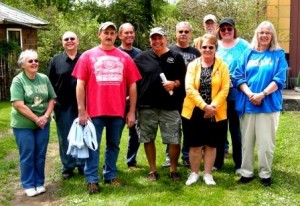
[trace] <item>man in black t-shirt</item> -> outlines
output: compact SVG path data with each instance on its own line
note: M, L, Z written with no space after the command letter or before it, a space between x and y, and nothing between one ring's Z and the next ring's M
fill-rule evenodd
M192 29L193 31L192 25L191 25L187 22L184 21L182 22L177 23L176 28L176 38L177 40L176 45L171 45L169 48L181 54L185 62L186 67L187 69L188 64L192 61L198 57L200 57L200 52L195 48L191 46L190 47L190 42L192 35ZM189 167L189 147L187 144L183 134L183 143L181 151L182 151L182 162L184 166ZM168 146L166 149L166 160L164 164L161 166L165 167L169 167L170 165L170 160L168 152Z
M138 81L138 98L137 102L138 114L138 119L140 142L143 142L150 169L148 176L149 181L154 181L158 179L156 164L155 140L157 131L159 126L162 138L164 144L169 144L170 164L170 178L174 181L180 180L180 176L177 172L177 164L180 153L181 125L181 119L180 112L184 97L184 79L186 68L184 61L181 55L167 47L167 38L165 30L159 27L157 27L150 30L150 43L152 48L148 51L143 52L135 57L134 60L142 76L142 80Z

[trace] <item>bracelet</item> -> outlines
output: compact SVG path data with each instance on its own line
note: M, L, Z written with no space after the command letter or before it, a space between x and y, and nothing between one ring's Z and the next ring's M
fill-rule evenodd
M46 114L43 115L48 119L50 117Z
M263 90L262 92L264 96L267 96L268 95L266 91Z

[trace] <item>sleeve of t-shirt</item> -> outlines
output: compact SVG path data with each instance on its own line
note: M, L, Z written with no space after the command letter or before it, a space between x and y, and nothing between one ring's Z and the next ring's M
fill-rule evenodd
M14 77L10 88L10 92L11 96L10 100L11 102L20 100L24 100L24 93L25 95L22 83L19 77L17 76L15 77Z
M89 65L88 60L88 55L85 53L83 53L78 60L76 64L72 73L72 77L73 76L78 79L85 81L87 81L89 76L89 72L88 65Z

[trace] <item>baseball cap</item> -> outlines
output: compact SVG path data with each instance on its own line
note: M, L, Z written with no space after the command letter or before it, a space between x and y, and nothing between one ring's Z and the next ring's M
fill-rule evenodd
M151 38L152 35L157 34L164 36L166 36L166 32L163 28L159 27L154 27L156 28L152 28L150 31L150 33L149 37Z
M204 23L209 20L211 20L215 22L216 23L217 23L217 19L215 15L211 14L206 15L203 19L203 23Z
M230 26L235 26L235 23L233 19L229 17L227 17L223 18L220 22L220 25L218 26L222 27L222 25L227 24L232 25Z
M99 26L99 31L105 30L109 27L113 27L116 31L117 29L117 28L115 24L113 22L107 21L108 22L101 23L100 28Z

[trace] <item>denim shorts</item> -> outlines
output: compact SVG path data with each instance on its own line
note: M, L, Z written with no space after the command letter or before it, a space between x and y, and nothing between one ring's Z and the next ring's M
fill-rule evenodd
M180 144L181 140L181 116L177 110L170 110L172 111L150 108L146 108L148 109L143 109L138 111L138 125L139 141L143 143L147 143L151 141L156 139L158 125L161 133L163 144Z

